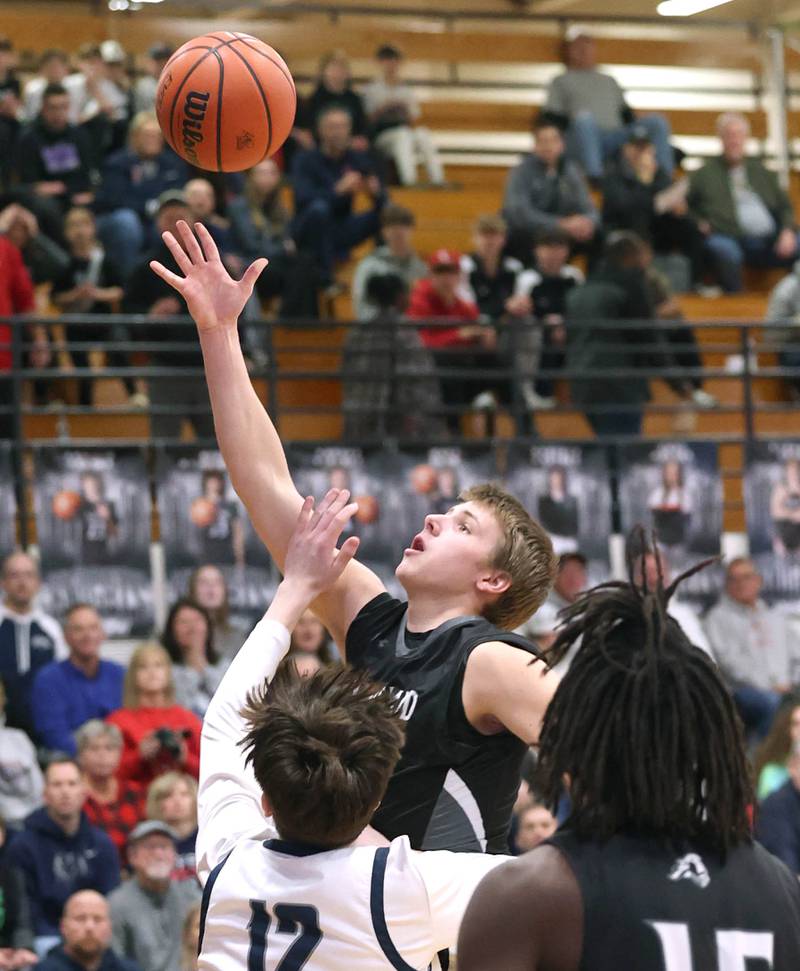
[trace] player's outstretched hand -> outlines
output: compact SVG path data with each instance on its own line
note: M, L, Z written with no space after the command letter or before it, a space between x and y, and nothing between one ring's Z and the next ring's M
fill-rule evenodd
M183 247L171 232L165 232L162 237L184 275L180 276L170 271L158 261L151 261L150 268L175 289L183 298L200 332L218 327L235 327L239 316L252 293L256 281L269 262L264 257L252 263L239 281L233 279L221 261L217 247L207 229L199 222L195 223L196 238L187 222L181 220L176 224L183 243Z
M350 537L338 548L337 543L346 523L357 510L357 503L348 503L350 493L346 490L330 489L316 510L313 498L309 497L305 499L294 531L289 541L284 566L284 581L303 590L312 599L333 586L357 551L359 541L357 537Z

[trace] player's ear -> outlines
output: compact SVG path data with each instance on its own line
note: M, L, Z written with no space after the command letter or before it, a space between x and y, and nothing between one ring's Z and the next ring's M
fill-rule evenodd
M272 806L266 794L262 793L261 802L262 809L264 813L265 817L270 818L274 815L274 811Z
M502 570L493 570L478 578L477 583L477 588L480 592L493 595L498 595L503 593L510 588L512 581L510 574Z

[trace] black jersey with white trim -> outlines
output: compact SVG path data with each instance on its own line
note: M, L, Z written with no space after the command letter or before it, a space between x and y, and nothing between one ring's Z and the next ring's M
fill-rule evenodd
M469 656L478 645L492 641L502 641L536 656L536 648L524 638L497 628L480 616L455 618L422 635L406 631L406 604L383 593L368 603L349 626L346 642L347 661L354 667L364 670L393 693L406 726L406 745L372 825L390 839L407 834L414 849L445 849L466 852L508 853L508 834L513 805L518 793L521 766L527 744L508 731L486 736L474 728L466 718L462 697L463 678Z
M604 843L580 840L566 828L547 841L564 855L580 886L583 908L583 948L579 971L619 971L622 967L643 971L710 971L716 969L795 971L800 967L800 887L796 875L756 843L733 848L724 860L694 844L675 845L662 840L619 835Z

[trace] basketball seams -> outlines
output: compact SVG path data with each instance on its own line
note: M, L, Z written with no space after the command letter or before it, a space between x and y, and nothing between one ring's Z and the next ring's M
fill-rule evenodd
M219 48L214 48L213 52L218 62L219 66L218 98L217 107L217 170L222 172L222 145L221 141L222 123L223 92L224 76L224 60L221 54L218 53Z
M191 76L200 66L211 53L216 54L216 49L212 48L207 50L205 54L189 69L184 77L181 81L175 93L170 110L170 114L169 127L170 135L173 139L173 149L179 143L174 138L173 132L175 109L179 98L183 90ZM218 116L220 109L221 105L218 105ZM221 62L221 58L217 55L219 61Z
M289 82L296 94L296 88L293 77L286 67L281 62L277 61L268 53L259 49L248 42L247 35L240 35L236 34L234 39L237 40L250 50L266 58L275 66L280 70L283 75Z
M264 154L265 159L269 153L272 142L273 128L271 114L268 99L259 80L257 75L245 57L231 45L228 49L237 56L245 66L249 73L261 96L265 111L268 129L268 139Z

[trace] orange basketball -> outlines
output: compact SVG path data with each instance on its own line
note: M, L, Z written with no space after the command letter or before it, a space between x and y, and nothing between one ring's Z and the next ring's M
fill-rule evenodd
M437 484L437 472L433 467L427 464L421 464L414 467L410 473L410 478L412 486L417 493L424 494L431 492Z
M359 523L366 524L375 522L379 516L379 504L377 498L371 495L361 495L352 500L357 503L358 508L355 514L355 518Z
M192 501L190 508L190 518L193 523L200 528L204 528L209 526L215 521L217 513L217 508L214 502L204 497L198 497Z
M178 49L164 67L158 83L156 101L158 120L167 142L185 161L204 170L233 172L250 168L279 149L293 128L297 101L294 81L283 59L269 46L251 35L220 30L191 40Z
M63 490L55 494L52 501L52 511L57 518L64 520L68 520L72 519L80 507L81 503L81 498L78 493L70 490Z

